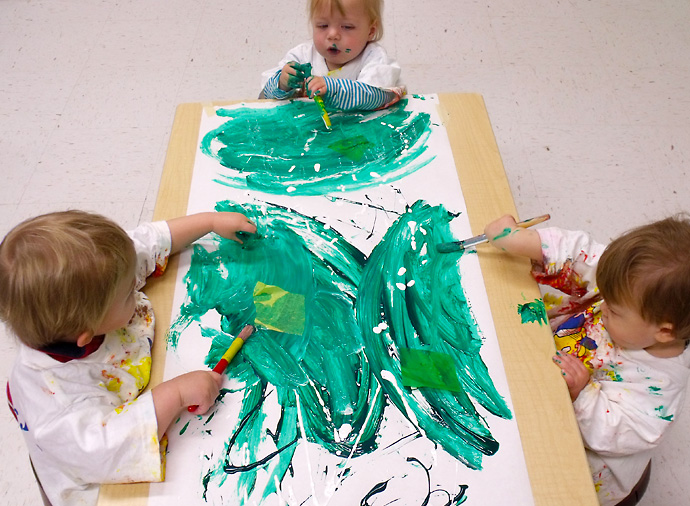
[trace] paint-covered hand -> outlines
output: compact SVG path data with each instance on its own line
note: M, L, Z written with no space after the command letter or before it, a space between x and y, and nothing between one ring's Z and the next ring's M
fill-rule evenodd
M279 83L279 88L284 91L301 90L304 88L305 78L308 77L297 62L289 62L282 68Z
M328 91L325 79L321 76L313 76L306 80L306 89L308 97L312 98L317 95L325 97Z
M558 351L552 360L560 367L562 375L566 382L572 402L574 401L590 380L591 373L583 363L574 355L567 353Z
M536 261L542 261L541 239L536 231L525 229L520 227L514 217L510 215L506 215L486 225L484 232L489 242L498 249L515 255L526 256Z
M234 212L217 212L213 218L213 232L225 238L238 242L242 245L243 241L238 236L238 234L247 233L252 234L256 233L256 225L243 214Z

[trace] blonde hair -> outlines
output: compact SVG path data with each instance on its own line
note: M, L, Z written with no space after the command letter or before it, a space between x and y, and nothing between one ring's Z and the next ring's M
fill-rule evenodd
M23 343L33 348L39 348L61 341L74 342L79 334L85 331L95 332L113 301L117 288L124 277L133 271L135 263L135 252L133 242L121 227L104 216L74 210L47 214L24 221L9 232L0 245L0 316Z
M687 213L678 215L633 229L613 241L604 251L597 266L597 283L602 296L609 303L623 305L636 310L646 322L657 324L671 323L676 338L688 341L690 336L690 217Z
M381 40L383 33L382 12L383 0L359 0L362 1L367 12L371 24L376 23L376 30L371 41L374 42ZM337 9L343 15L345 15L344 8L341 0L310 0L309 7L309 19L312 20L316 12L322 9Z

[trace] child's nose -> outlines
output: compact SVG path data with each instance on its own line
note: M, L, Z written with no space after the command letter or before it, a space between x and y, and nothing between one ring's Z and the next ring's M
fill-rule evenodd
M328 38L331 39L335 40L339 38L339 31L337 27L329 27L328 34Z

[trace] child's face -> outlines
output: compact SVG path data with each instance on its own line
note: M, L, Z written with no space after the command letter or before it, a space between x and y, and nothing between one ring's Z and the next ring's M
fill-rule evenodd
M333 70L341 67L361 54L369 41L374 37L376 30L376 23L371 23L362 0L342 0L344 14L342 14L332 5L315 12L312 20L313 32L313 42L318 53L325 58L329 70Z
M637 310L621 305L613 305L603 302L601 306L603 324L615 344L623 348L636 350L648 348L655 345L659 342L658 337L659 326L648 322L643 319Z
M112 303L99 327L94 335L101 335L125 327L129 322L134 314L136 305L135 294L135 277L132 271L131 275L124 276L117 287L115 296Z

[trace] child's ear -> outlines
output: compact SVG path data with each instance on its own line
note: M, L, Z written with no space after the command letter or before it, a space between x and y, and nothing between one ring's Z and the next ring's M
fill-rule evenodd
M669 323L662 323L658 328L655 334L655 338L657 342L662 343L668 343L676 339L676 336L673 324Z
M370 29L369 35L368 37L368 41L372 41L374 38L376 34L378 27L378 21L375 21L371 24Z
M89 344L92 340L94 336L93 332L89 331L84 331L77 337L77 341L76 342L77 346L82 347L83 347Z

